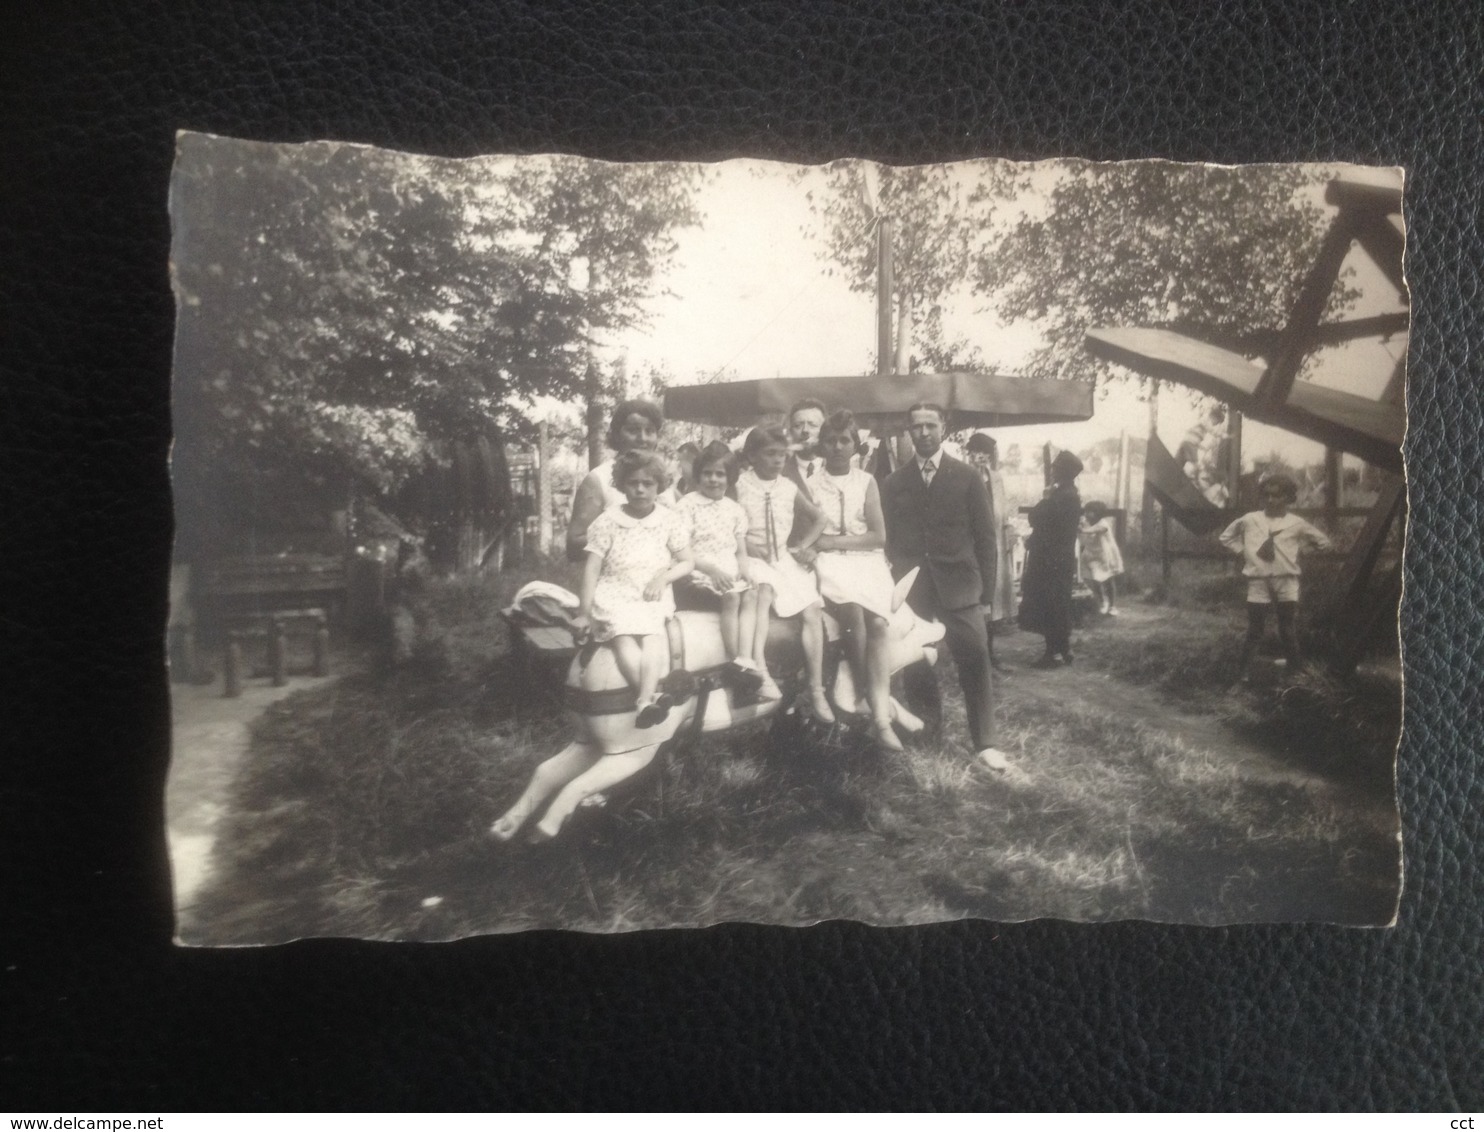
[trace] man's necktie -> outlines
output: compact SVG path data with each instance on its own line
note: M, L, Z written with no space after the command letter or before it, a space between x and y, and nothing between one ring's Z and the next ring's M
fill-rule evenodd
M935 471L933 461L929 460L923 462L921 466L921 471L924 484L926 487L930 487Z

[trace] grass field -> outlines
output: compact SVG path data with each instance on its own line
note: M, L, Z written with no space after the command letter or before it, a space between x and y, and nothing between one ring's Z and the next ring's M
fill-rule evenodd
M998 776L970 758L952 664L940 664L946 707L942 738L892 757L837 733L823 744L789 720L671 750L602 809L580 812L561 839L541 846L492 843L484 831L520 790L533 765L566 742L566 722L515 694L497 607L524 577L509 573L498 579L432 584L415 606L416 631L402 659L371 666L319 691L284 700L259 721L217 845L214 878L180 932L188 943L264 942L316 935L430 939L541 927L624 930L741 920L802 925L833 917L899 925L973 916L1007 921L1043 916L1096 920L1139 918L1204 923L1299 919L1372 924L1390 920L1399 890L1399 841L1391 768L1399 724L1399 690L1366 680L1342 683L1321 674L1231 692L1241 619L1213 577L1214 597L1198 591L1158 607L1126 602L1126 617L1084 628L1076 667L1043 673L1022 668L999 685L1001 737L1014 765ZM1000 654L1018 664L1039 653L1038 642L1020 634L999 641Z

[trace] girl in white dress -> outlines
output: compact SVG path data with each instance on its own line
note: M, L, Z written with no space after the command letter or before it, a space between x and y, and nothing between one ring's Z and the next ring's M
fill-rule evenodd
M747 547L751 576L758 589L756 622L751 655L760 670L766 671L764 651L768 633L770 609L780 617L799 617L813 712L821 721L835 722L823 686L823 659L824 637L821 602L813 575L801 565L796 555L806 556L824 527L825 517L791 481L782 476L789 452L787 433L777 426L758 426L749 434L743 451L751 467L739 476L734 490L748 517ZM796 518L801 520L805 531L797 546L791 548L787 542ZM778 692L771 678L765 678L762 691L767 696Z
M1116 617L1116 577L1125 570L1117 539L1114 519L1107 506L1098 501L1090 501L1083 506L1081 523L1079 527L1080 553L1083 575L1099 602L1099 611L1103 614Z
M637 727L652 727L667 717L671 702L655 692L666 664L666 625L675 608L669 584L693 570L688 527L676 510L656 505L658 496L669 486L669 475L662 460L653 452L635 450L620 455L615 462L614 481L625 493L626 503L603 511L588 528L578 615L572 624L577 639L612 643L616 663L627 682L638 689Z
M866 687L875 739L883 748L896 751L903 749L891 725L889 624L892 613L893 580L884 554L885 526L876 479L850 462L859 445L859 433L852 413L842 410L827 417L818 440L825 462L808 485L826 520L824 532L814 545L814 565L822 598L833 606L846 637L849 661L858 687Z
M695 490L682 496L676 508L689 524L695 571L681 584L720 597L720 623L723 645L730 662L748 677L753 690L760 688L761 674L751 655L756 613L756 596L751 586L751 569L746 548L747 514L737 501L727 496L733 454L726 444L717 440L695 456L691 474ZM746 640L746 653L740 646Z

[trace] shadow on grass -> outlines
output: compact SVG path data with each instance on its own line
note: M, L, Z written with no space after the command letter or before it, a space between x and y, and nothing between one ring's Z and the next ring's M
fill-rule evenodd
M885 756L848 727L820 733L795 718L669 748L602 808L580 810L560 839L541 846L490 841L486 827L520 791L533 766L566 742L566 723L554 715L529 711L504 653L497 582L433 594L418 614L422 635L410 658L281 702L260 719L218 845L214 881L202 895L188 943L251 943L320 935L434 940L535 927L609 931L739 921L802 925L839 917L881 924L923 923L972 915L1004 921L1044 916L1091 920L1147 918L1204 923L1305 919L1350 923L1386 922L1396 901L1396 831L1377 807L1319 776L1294 783L1258 779L1219 753L1080 703L1002 705L1002 745L1013 754L1011 771L995 775L968 754L951 665L939 671L951 705L942 740Z

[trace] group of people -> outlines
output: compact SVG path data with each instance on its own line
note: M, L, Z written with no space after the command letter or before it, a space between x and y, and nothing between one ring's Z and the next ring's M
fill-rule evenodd
M1015 613L1010 554L1017 536L991 436L977 432L967 443L968 464L943 451L949 415L939 404L917 403L907 413L913 457L891 470L882 444L872 472L862 467L862 436L852 412L805 399L791 408L787 426L761 425L749 431L739 453L720 441L683 455L677 477L657 451L664 418L657 404L635 399L617 406L606 439L617 455L592 470L577 488L567 538L568 555L584 565L574 629L582 639L611 643L619 669L638 694L637 727L653 727L684 697L683 647L674 613L678 607L717 609L734 685L744 694L775 700L782 695L764 654L771 618L798 618L812 713L825 723L836 720L824 686L825 606L840 624L847 661L870 706L873 737L886 750L902 749L891 720L889 634L897 580L916 570L906 601L917 616L942 623L964 696L970 736L981 760L997 770L1008 765L995 736L991 622ZM1073 590L1079 563L1103 614L1116 615L1116 579L1123 567L1111 513L1099 502L1082 505L1076 484L1083 463L1064 450L1049 465L1049 487L1027 516L1031 530L1021 579L1019 625L1044 637L1045 650L1036 667L1053 668L1072 663ZM1295 625L1299 549L1329 545L1323 535L1287 510L1297 490L1282 476L1267 480L1264 509L1235 521L1220 540L1245 560L1249 622L1243 667L1260 642L1269 606L1275 607L1285 655L1298 662ZM940 693L931 671L904 672L908 696L934 709Z
M790 409L787 426L760 425L749 432L739 453L718 441L695 453L676 485L656 449L663 420L659 407L646 401L627 401L616 408L607 439L617 456L594 469L577 488L567 542L569 556L585 562L575 628L581 637L611 642L622 672L639 694L638 727L655 726L674 705L659 676L681 651L673 634L676 605L719 609L724 644L737 686L764 699L782 695L763 654L771 618L799 618L811 712L826 723L836 718L824 688L825 605L841 625L847 663L867 693L874 739L886 749L901 750L891 716L889 630L897 580L916 570L906 601L918 616L942 622L963 690L972 742L984 763L1001 770L1008 764L995 742L991 647L986 617L1009 616L1013 581L1008 563L1013 523L992 470L993 438L976 436L970 454L989 454L979 470L942 451L949 416L938 404L914 404L907 414L914 457L891 472L874 474L861 467L862 437L853 414L806 399ZM918 672L908 693L931 701L938 693L933 674Z

